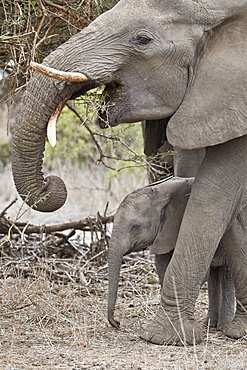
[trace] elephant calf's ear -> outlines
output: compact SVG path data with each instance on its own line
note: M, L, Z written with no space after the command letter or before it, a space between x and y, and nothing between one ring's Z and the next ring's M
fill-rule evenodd
M150 249L151 253L156 254L164 254L169 252L175 248L176 240L177 240L178 232L180 225L180 220L178 220L177 215L174 211L173 198L171 197L167 197L166 201L161 213L160 223L160 227L155 240L153 244Z
M190 149L210 146L225 142L234 138L247 134L247 126L246 122L247 112L247 97L246 93L247 79L247 11L227 20L212 30L210 35L202 57L197 68L193 84L187 93L183 102L178 110L170 120L167 129L167 135L170 143L181 148Z
M175 248L176 240L176 238L172 234L168 232L167 234L160 232L155 240L153 244L150 248L150 253L153 254L164 254L168 253Z

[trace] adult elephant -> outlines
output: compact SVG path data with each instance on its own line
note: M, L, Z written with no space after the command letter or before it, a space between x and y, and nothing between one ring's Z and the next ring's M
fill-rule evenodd
M159 311L142 336L153 343L197 343L203 340L202 329L194 318L194 308L201 284L222 236L228 234L226 246L230 268L234 281L238 303L235 318L226 331L227 335L240 339L247 331L247 289L245 284L247 280L246 211L245 207L247 176L246 170L247 142L247 107L246 96L247 74L246 66L247 50L247 0L125 0L120 0L114 8L100 16L90 25L54 51L43 61L43 66L63 70L65 74L55 71L55 77L65 80L63 82L35 73L28 85L13 137L13 175L18 192L31 205L42 211L53 211L65 203L66 191L63 182L56 178L43 179L42 160L47 125L53 142L54 120L66 101L96 86L105 85L106 110L99 112L102 122L107 121L109 125L114 126L120 123L169 118L167 129L168 141L174 146L185 149L208 147L206 155L197 175L192 192L185 211L173 256L165 274ZM48 70L48 76L53 75L54 70Z

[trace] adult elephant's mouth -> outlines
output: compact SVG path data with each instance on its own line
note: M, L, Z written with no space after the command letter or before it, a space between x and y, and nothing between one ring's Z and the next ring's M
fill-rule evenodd
M119 117L121 114L121 107L124 99L125 93L124 85L119 81L112 81L105 84L100 81L95 81L84 74L77 72L65 72L53 69L42 64L38 64L33 62L30 65L36 70L50 77L67 82L81 82L86 84L79 89L80 90L74 91L72 95L67 95L57 106L57 107L51 116L47 126L47 138L52 147L55 147L56 143L56 125L61 112L68 100L73 100L83 95L88 91L97 87L103 87L102 92L99 96L99 100L97 108L98 123L101 128L105 128L118 125L119 121Z
M101 104L98 110L98 120L100 128L106 128L110 126L115 126L118 124L117 117L119 114L119 108L124 97L124 85L114 81L113 81L105 85L104 89L101 95Z

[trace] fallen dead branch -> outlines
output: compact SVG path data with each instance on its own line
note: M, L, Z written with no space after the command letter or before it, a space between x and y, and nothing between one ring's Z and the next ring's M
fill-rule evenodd
M27 234L37 234L41 233L50 234L55 232L64 231L70 229L85 231L89 231L96 230L99 222L104 225L108 223L113 223L113 216L103 217L89 217L83 220L69 222L60 224L50 225L35 225L29 224L25 222L13 222L9 220L2 216L0 219L0 234L8 234L9 226L13 225L12 233L18 233L19 231L23 231Z
M38 234L42 233L47 234L64 231L69 229L85 231L96 231L104 225L109 224L113 222L114 216L102 216L98 213L96 217L88 217L83 220L68 222L60 224L50 225L34 225L24 222L13 221L9 219L5 216L6 211L14 204L16 200L13 200L0 214L0 234L8 234L10 226L12 229L11 234L23 232L26 234ZM67 238L66 236L63 237Z

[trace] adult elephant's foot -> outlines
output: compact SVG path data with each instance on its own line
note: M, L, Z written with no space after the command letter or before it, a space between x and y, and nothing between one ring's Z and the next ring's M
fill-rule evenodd
M158 311L146 330L141 333L141 338L149 342L160 345L164 344L169 345L176 345L193 344L197 344L203 341L203 337L204 337L202 328L196 321L192 319L182 320L178 317L174 318L170 318L166 312L162 307L159 307Z
M233 321L223 330L223 334L231 338L235 339L239 339L246 335L247 335L247 317L243 319L244 318L237 318L235 317Z

